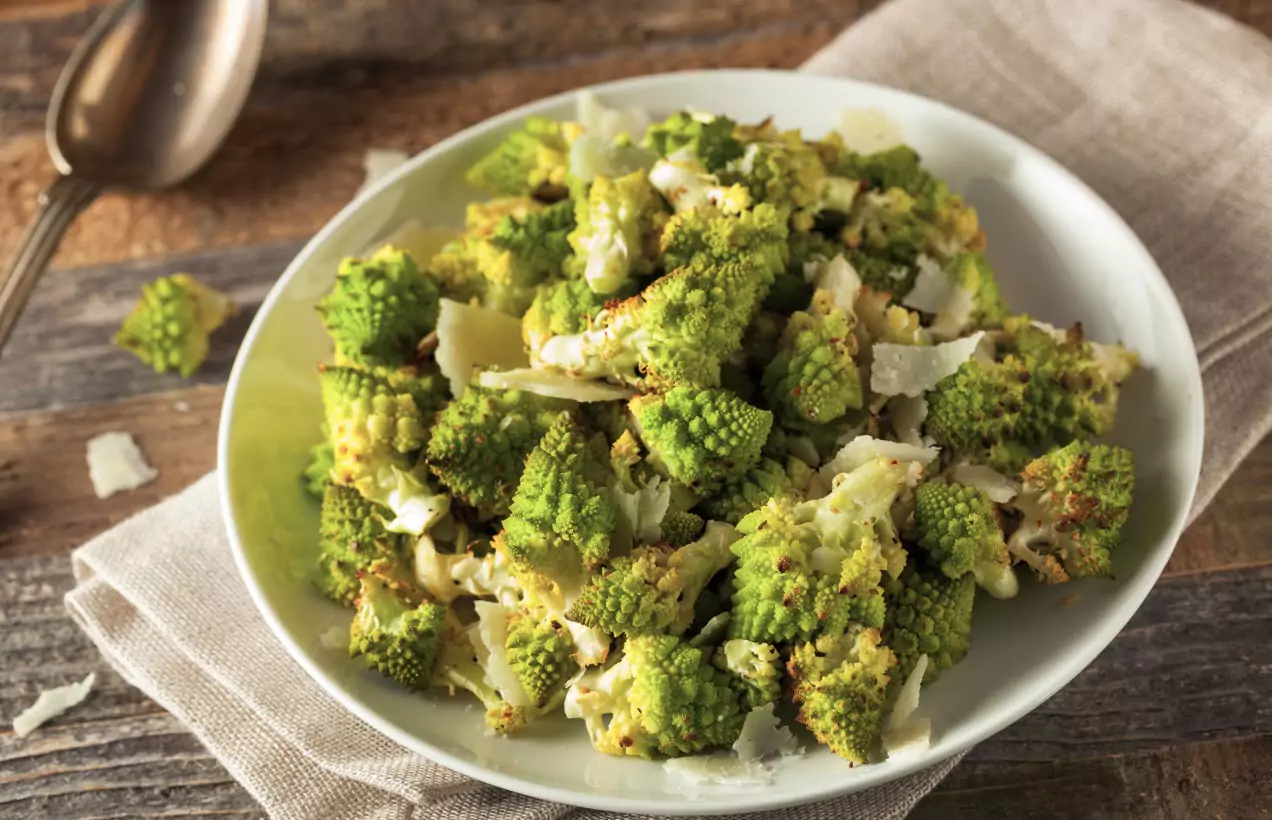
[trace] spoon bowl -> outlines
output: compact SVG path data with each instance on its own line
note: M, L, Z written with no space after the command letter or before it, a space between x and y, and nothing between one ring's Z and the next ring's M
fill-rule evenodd
M4 344L34 286L71 222L105 188L149 192L180 183L202 167L218 148L245 104L265 41L268 0L124 0L102 14L72 54L53 92L46 128L48 148L60 175L40 197L37 215L0 280L0 348Z

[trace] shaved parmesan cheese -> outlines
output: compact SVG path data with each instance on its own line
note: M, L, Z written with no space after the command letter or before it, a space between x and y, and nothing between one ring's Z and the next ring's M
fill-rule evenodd
M637 138L645 132L652 121L649 112L637 106L624 109L611 108L601 103L594 93L584 90L577 95L576 119L588 134L609 141L613 140L625 134Z
M774 712L775 704L770 703L751 710L746 716L740 735L731 748L741 761L761 760L774 755L794 755L802 752L802 748L794 735L788 727L784 726Z
M133 490L154 480L159 472L149 465L129 433L114 431L97 436L87 442L87 460L90 478L96 495L100 499L105 499L120 491Z
M1010 502L1020 491L1021 487L1018 482L987 466L962 463L953 467L950 472L950 481L972 487L982 491L993 501L1000 504Z
M857 297L862 285L861 277L843 255L837 255L834 259L824 262L807 262L804 267L805 280L819 289L827 290L831 293L835 306L846 313L854 312Z
M775 776L770 768L755 760L743 760L733 756L715 755L696 755L669 759L663 765L668 775L678 779L685 785L709 784L735 786L762 786L771 784Z
M840 114L835 129L843 138L845 145L852 150L862 154L871 154L903 144L899 123L883 110L876 108L847 109Z
M437 326L438 344L434 357L443 376L450 381L452 395L460 397L471 380L475 366L496 367L510 370L529 366L521 335L521 324L518 319L490 309L464 304L443 297L440 301L440 308Z
M358 193L366 190L408 160L409 156L406 152L396 149L368 149L364 155L363 162L365 177Z
M488 654L488 659L485 668L487 674L506 702L513 707L529 707L532 702L507 658L506 644L507 640L507 625L509 610L501 604L489 601L476 601L475 606L479 621L478 634Z
M679 214L711 203L713 195L718 198L719 181L715 176L706 172L696 161L675 161L670 158L658 160L650 171L649 180L652 186L662 194Z
M348 627L333 626L321 633L318 640L320 645L326 649L343 651L348 649L350 641L350 631Z
M956 372L961 365L970 358L985 335L982 330L967 337L927 347L920 347L877 342L872 348L871 389L878 394L888 396L903 395L917 397L934 388L940 380Z
M508 371L485 371L478 377L478 383L484 387L499 389L517 389L550 397L572 400L585 403L602 401L627 400L636 394L633 390L599 381L575 378L563 373L529 368L522 368Z
M657 157L653 152L636 145L622 145L586 132L576 138L570 147L569 160L569 173L585 182L594 180L598 176L618 177L652 166Z
M922 465L930 464L939 456L938 448L919 447L909 444L878 439L865 435L857 437L843 447L819 472L823 480L830 481L837 475L850 472L863 465L877 458L881 458L903 462L916 462Z
M888 405L890 422L897 439L902 442L917 447L924 447L922 428L929 411L929 406L925 397L894 396L889 400Z
M937 314L951 298L955 288L950 278L937 261L925 254L920 254L917 259L918 272L913 287L902 300L902 304L909 308L932 314Z
M13 731L19 737L25 737L40 726L82 702L88 695L95 681L95 673L91 673L80 682L42 691L33 705L21 712L13 721Z
M925 654L920 656L899 692L892 712L885 723L882 735L884 750L888 758L913 755L926 751L930 747L931 729L931 720L927 718L918 718L913 715L919 704L921 685L929 660Z
M714 616L705 624L697 635L689 641L690 646L696 647L713 646L719 643L727 634L728 625L731 619L731 614L727 611Z

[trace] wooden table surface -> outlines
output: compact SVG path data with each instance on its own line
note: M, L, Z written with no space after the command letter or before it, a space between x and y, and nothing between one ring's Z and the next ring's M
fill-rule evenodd
M247 110L214 162L179 190L152 197L107 196L93 205L74 226L0 362L0 720L15 715L42 690L97 671L99 684L88 702L23 741L0 725L0 818L264 817L255 802L174 718L112 672L63 611L62 596L73 584L67 554L78 543L181 488L212 468L222 386L253 310L299 246L347 201L361 182L363 152L370 147L418 151L452 132L517 104L585 83L668 69L714 66L794 66L876 2L843 0L727 0L699 10L677 0L558 0L531 8L520 1L275 0L263 67ZM1272 816L1272 440L1264 442L1183 539L1164 576L1134 620L1088 670L1031 715L978 747L914 813L914 818L1252 818ZM0 0L0 258L7 257L52 171L40 130L60 66L101 5L100 0ZM210 361L192 381L150 373L108 342L143 282L182 269L230 292L247 310L215 338ZM85 440L112 428L131 430L161 477L137 491L99 502L91 491L84 460ZM1211 0L1208 4L1272 34L1272 0Z

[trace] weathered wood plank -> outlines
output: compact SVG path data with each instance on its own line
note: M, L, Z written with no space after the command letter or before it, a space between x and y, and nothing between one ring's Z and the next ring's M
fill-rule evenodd
M205 387L106 404L93 405L50 414L31 415L0 424L0 554L2 558L31 553L57 554L65 551L141 509L188 485L215 465L215 431L222 395L220 388ZM85 444L90 437L112 430L131 431L159 476L155 481L135 491L100 500L93 494L85 460Z
M33 297L0 357L0 417L15 411L58 408L64 405L108 401L130 396L185 388L195 384L222 385L227 379L239 345L261 301L299 249L300 243L288 243L198 253L186 256L48 273ZM111 343L111 338L140 295L142 285L158 277L175 272L191 273L210 286L228 293L239 307L239 313L213 335L208 359L195 376L187 380L174 373L160 375Z
M1256 818L1272 816L1272 784L1265 775L1272 764L1272 735L1233 741L1195 744L1136 754L1050 763L1035 763L985 767L970 761L962 763L934 792L922 801L910 816L911 820L943 820L968 817L1008 817L1018 820L1177 820Z

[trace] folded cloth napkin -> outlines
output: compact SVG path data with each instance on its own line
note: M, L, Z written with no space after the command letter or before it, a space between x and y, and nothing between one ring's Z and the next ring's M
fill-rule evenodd
M1206 504L1239 461L1272 425L1272 109L1272 46L1258 35L1217 14L1174 0L897 0L852 27L804 67L813 72L857 77L911 90L976 113L1028 139L1079 173L1125 216L1154 253L1183 304L1204 368L1207 405L1207 451L1195 513ZM120 673L184 721L274 817L321 820L381 818L595 818L605 814L549 804L474 783L403 749L346 713L293 664L255 610L235 570L221 523L215 481L212 476L96 539L73 554L78 585L67 597L68 609ZM858 795L760 817L901 819L957 762L949 761L926 772Z

